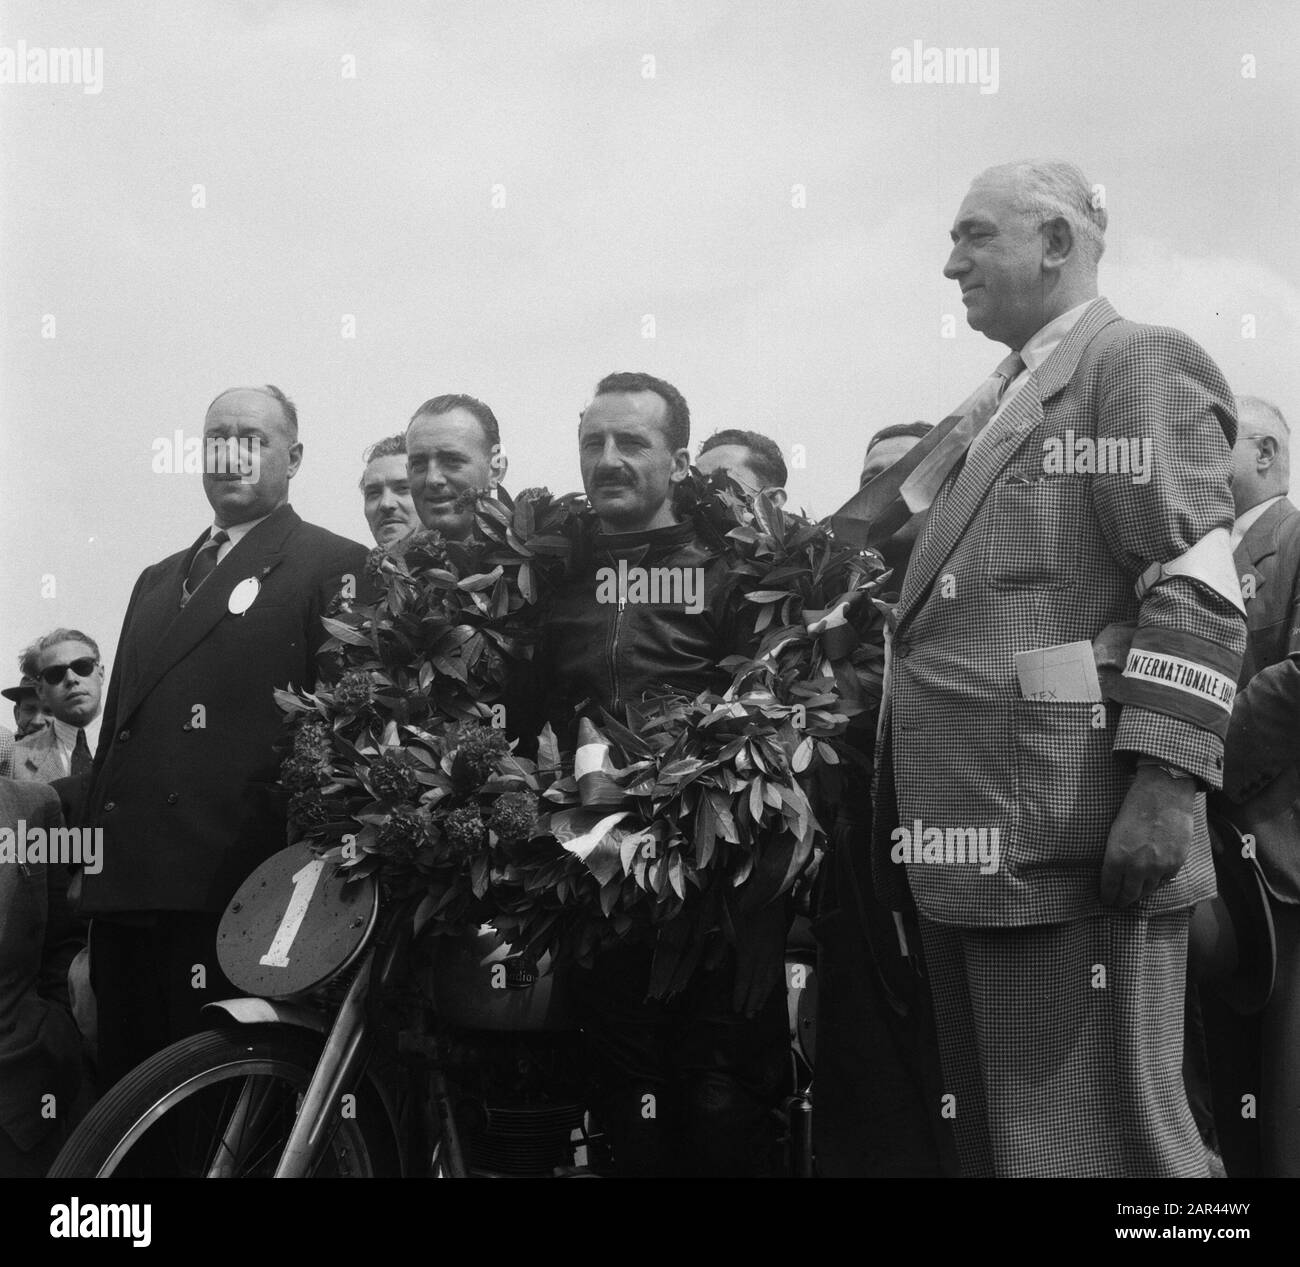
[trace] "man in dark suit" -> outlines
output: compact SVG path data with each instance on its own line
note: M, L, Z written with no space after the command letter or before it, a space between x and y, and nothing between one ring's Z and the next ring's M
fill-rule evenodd
M1179 331L1124 321L1096 290L1107 212L1079 171L1066 163L1017 163L987 171L974 182L955 218L945 275L959 284L971 327L1012 350L981 388L905 457L916 462L898 496L912 513L928 510L895 611L871 838L881 895L902 903L904 880L915 900L932 989L945 1087L940 1110L952 1119L963 1175L1206 1175L1208 1163L1187 1104L1181 1073L1189 909L1215 889L1202 791L1221 782L1224 741L1246 632L1228 539L1233 509L1228 480L1236 423L1227 383L1205 352ZM1129 642L1115 672L1100 682L1093 640L1112 646L1123 625Z
M868 775L846 762L839 771L845 790L835 813L827 850L817 876L815 932L818 942L817 1050L813 1126L817 1172L824 1177L924 1177L957 1174L951 1131L933 1110L942 1092L932 1007L924 977L898 953L898 936L891 912L878 899L870 868L871 806ZM868 442L860 482L863 487L907 453L932 427L925 422L886 426ZM877 549L893 573L887 591L896 597L922 516L916 516ZM855 720L848 733L869 763L877 720L874 714Z
M864 487L913 448L917 442L934 428L923 420L911 423L890 425L875 434L868 443L860 476L860 488ZM896 594L900 588L907 564L925 518L924 513L911 516L890 538L875 544L886 566L893 574L888 590Z
M285 810L273 744L282 729L274 688L314 686L323 610L335 595L355 596L366 556L362 546L302 521L288 504L289 483L303 460L295 408L278 388L229 389L211 402L204 425L206 456L233 455L233 460L206 460L203 481L215 521L191 546L144 570L132 593L114 664L86 810L89 822L105 831L102 872L84 877L81 908L92 915L91 978L99 1008L99 1066L106 1086L156 1050L202 1027L200 1007L233 992L215 963L214 940L220 914L243 878L285 842Z
M35 861L24 856L38 837L50 845L49 834L63 826L57 794L43 783L0 779L0 902L0 1177L41 1177L50 1165L72 1120L83 1075L81 1040L69 1006L68 967L84 941L84 927L70 912L67 899L69 872L60 861Z
M1260 1013L1243 1016L1205 989L1202 995L1217 1130L1228 1175L1300 1177L1300 906L1300 595L1300 512L1289 502L1289 428L1279 409L1258 397L1238 397L1239 434L1233 451L1233 493L1237 516L1233 531L1234 557L1247 610L1248 643L1226 741L1223 787L1227 816L1253 838L1274 928L1277 951L1276 977L1270 998Z

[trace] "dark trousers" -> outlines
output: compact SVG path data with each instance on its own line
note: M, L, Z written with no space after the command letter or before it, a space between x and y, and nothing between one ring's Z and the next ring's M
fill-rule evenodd
M818 942L816 1049L813 1125L817 1174L826 1177L928 1177L957 1174L955 1142L939 1111L943 1092L932 1005L927 983L901 955L892 913L876 900L871 886L865 829L837 831L834 846L824 859L820 875L813 928ZM920 955L919 935L914 927L912 953Z
M600 954L593 969L574 969L573 988L597 1086L596 1107L613 1149L615 1174L619 1177L752 1177L775 1173L776 1130L772 1113L784 1089L789 1063L788 1015L784 989L778 984L756 1015L748 1018L731 1009L735 969L730 959L717 969L698 969L685 991L666 1001L646 999L653 948L636 944L616 946Z
M15 1178L43 1178L64 1143L65 1131L57 1129L50 1132L29 1150L21 1150L5 1131L0 1128L0 1179Z
M215 949L219 915L199 912L150 912L145 923L122 923L100 915L93 918L90 931L91 979L98 1010L98 1065L101 1092L106 1090L137 1065L179 1039L213 1027L211 1020L200 1013L204 1004L240 994L220 972Z
M1201 990L1216 1130L1228 1177L1300 1177L1300 906L1281 903L1269 896L1277 945L1277 969L1273 993L1262 1012L1245 1017L1230 1009L1208 989Z

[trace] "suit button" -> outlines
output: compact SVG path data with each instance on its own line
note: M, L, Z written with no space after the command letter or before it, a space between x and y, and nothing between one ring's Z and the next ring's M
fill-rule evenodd
M119 732L118 739L119 742L126 742L130 737L130 729L125 728Z
M187 722L182 727L183 732L191 732L192 728L191 724Z
M112 812L116 807L116 803L112 801L109 801L105 803L103 808L105 812Z
M173 792L168 794L166 800L168 805L173 805L177 803L179 799L178 793Z
M905 641L895 643L892 649L893 656L900 659L906 658L910 652L911 648L910 644Z

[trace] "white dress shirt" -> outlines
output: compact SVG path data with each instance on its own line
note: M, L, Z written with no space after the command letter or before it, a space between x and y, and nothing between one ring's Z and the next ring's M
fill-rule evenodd
M229 539L220 545L217 555L218 565L234 547L252 529L269 517L269 513L267 515L235 525L223 528L214 523L208 531L206 540L210 540L218 531L224 531Z
M1093 298L1061 314L1043 327L1030 338L1020 350L1020 355L1026 366L1009 385L1001 400L997 409L972 442L971 449L975 448L989 431L992 425L1027 381L1030 375L1046 361L1077 323L1091 304L1097 302L1097 298Z
M55 740L54 748L62 765L62 773L65 777L71 773L71 760L76 744L77 733L79 728L51 715L49 725ZM97 717L84 727L90 758L94 757L98 737L99 721Z
M1284 494L1279 494L1262 502L1251 508L1236 518L1231 534L1230 546L1234 551L1249 530L1260 517L1272 506L1283 499Z

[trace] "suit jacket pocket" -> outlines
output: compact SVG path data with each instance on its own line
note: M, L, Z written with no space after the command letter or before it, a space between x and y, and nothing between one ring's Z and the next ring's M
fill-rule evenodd
M992 587L1002 589L1065 589L1076 585L1088 481L1082 477L1036 475L1012 471L996 484L986 516L987 529L982 562L983 579Z
M1055 703L1021 700L1013 702L1011 720L1020 820L1008 865L1023 873L1050 870L1099 870L1108 833L1130 777L1122 771L1111 751L1119 712L1115 705L1084 702Z

